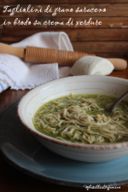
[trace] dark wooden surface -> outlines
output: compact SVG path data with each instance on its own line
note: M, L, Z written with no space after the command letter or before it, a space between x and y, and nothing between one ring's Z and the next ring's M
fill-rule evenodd
M60 186L56 184L47 183L42 181L37 180L36 178L32 178L31 176L28 176L19 171L15 168L9 165L3 157L1 153L0 156L0 192L18 192L29 191L34 192L51 191L60 192L58 191L65 192L73 192L71 191L78 192L83 192L87 190L83 189L64 186ZM8 109L9 106L21 98L27 91L28 90L23 91L19 91L9 90L9 89L0 94L0 112L1 114L4 110ZM124 71L116 71L112 73L112 76L126 78L124 79L128 79L128 69ZM120 190L109 190L111 191L128 192L128 185L123 185ZM102 190L88 190L91 191L99 192Z

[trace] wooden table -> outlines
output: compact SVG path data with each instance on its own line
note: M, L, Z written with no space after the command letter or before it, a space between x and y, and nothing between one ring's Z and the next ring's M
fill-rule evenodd
M79 191L77 192L83 191L87 191L83 188L84 189L73 188L65 186L61 186L54 184L48 183L41 181L40 181L35 178L33 178L30 176L25 175L8 164L1 154L0 155L0 192L18 192L29 191L34 192L34 191L38 192L43 191L54 191L58 192L61 191L61 192L68 191L66 192L75 191ZM27 91L28 90L22 91L20 91L8 90L0 94L0 113L4 111L6 109L12 104L21 98ZM128 79L128 69L124 71L116 71L112 73L112 76L121 77L127 79ZM128 192L128 185L123 185L125 186L121 186L121 189L111 190L109 191L117 191L124 192ZM91 191L102 191L100 190L88 190ZM107 190L102 190L105 191Z

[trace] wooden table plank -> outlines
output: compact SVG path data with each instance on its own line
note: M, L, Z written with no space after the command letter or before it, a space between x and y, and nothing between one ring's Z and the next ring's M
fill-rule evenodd
M15 4L19 3L20 5L20 3L24 4L28 3L26 4L38 4L36 3L41 4L42 2L42 0L35 0L37 1L33 0L24 0L26 1L18 0L0 0L0 3L1 5L6 4ZM65 3L72 4L72 3L77 4L79 3L84 4L85 2L85 0L69 0L71 1L67 0L43 0L44 5L45 4L49 4L47 3L51 4L55 4L56 3L60 4L64 3L65 5ZM106 0L86 0L86 3L97 3L95 4L100 3L106 3ZM128 3L128 0L109 0L110 3Z
M124 52L128 52L127 49L128 51L128 43L127 41L121 42L115 42L112 41L108 42L85 42L87 43L83 42L74 42L74 46L77 51L79 47L80 52L81 51L89 52L90 53L95 52L95 51L97 48L98 46L98 50L96 51L101 52L120 52L120 51Z
M3 24L3 26L4 30L11 31L12 29L19 30L24 30L27 28L28 31L34 29L39 30L37 29L44 30L54 30L58 29L62 30L69 29L93 29L128 29L128 18L126 17L85 17L87 16L81 17L62 17L64 18L58 17L40 17L36 16L32 17L9 17L1 16L0 19L1 29ZM38 21L38 25L37 23L36 21ZM9 25L8 23L9 21Z
M69 29L64 29L65 32L68 33L69 37L70 37L71 41L76 42L94 41L99 41L97 42L104 41L119 41L117 42L124 41L128 41L128 29L92 29L94 30L86 29L80 29L82 30L76 29L75 30ZM19 41L26 37L34 34L38 32L40 32L40 28L34 28L30 30L24 30L23 28L21 29L17 28L15 31L13 28L9 30L8 29L4 29L3 33L2 31L2 36L0 37L0 41L4 42L8 42L9 43ZM60 29L57 29L53 31L60 31ZM46 29L43 31L52 31Z
M10 11L13 11L12 9L14 8L18 8L17 9L16 13L14 10L14 14L17 17L30 15L29 16L35 15L33 16L51 16L55 17L57 16L62 17L62 18L66 16L73 17L82 17L89 16L93 17L98 16L102 16L106 17L109 16L114 17L112 16L120 17L124 17L128 16L128 3L126 4L114 4L112 5L111 3L99 4L85 4L87 3L81 4L76 4L72 3L74 4L49 4L51 5L47 4L46 5L42 4L31 5L27 4L17 5L8 5L7 11L1 4L0 9L0 16L8 16L6 15L14 16L12 15L10 15ZM23 8L25 9L23 15ZM48 11L46 12L45 10L47 9ZM36 11L33 10L36 9ZM39 13L37 11L38 9ZM49 7L48 9L46 8ZM41 13L40 11L41 8Z

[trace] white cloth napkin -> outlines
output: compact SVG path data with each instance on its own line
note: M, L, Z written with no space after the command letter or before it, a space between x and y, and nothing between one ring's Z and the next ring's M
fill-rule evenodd
M59 71L58 65L57 63L53 64L41 64L31 65L28 63L23 62L22 60L15 56L10 55L6 54L0 54L0 93L9 87L12 89L16 89L16 90L20 89L24 89L28 88L29 89L52 80L56 79L60 77L68 76L69 74L69 68L67 67L62 67ZM13 46L17 47L36 46L36 47L53 48L63 50L69 50L73 51L73 48L69 38L67 34L63 32L42 32L31 36L17 43L12 44Z

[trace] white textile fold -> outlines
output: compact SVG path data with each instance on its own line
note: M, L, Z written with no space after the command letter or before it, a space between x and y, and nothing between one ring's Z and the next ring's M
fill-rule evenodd
M33 65L24 62L20 59L18 57L6 54L0 54L0 93L9 87L12 89L16 89L16 90L20 89L24 89L28 88L29 89L34 88L34 87L52 80L57 79L61 77L67 76L67 71L70 68L64 67L61 70L61 74L59 71L58 65L57 63L51 64L37 64ZM73 51L73 48L69 38L67 34L63 32L41 32L36 34L35 34L17 43L13 43L12 46L19 47L33 46L37 47L48 48L53 48L63 50L69 50Z

